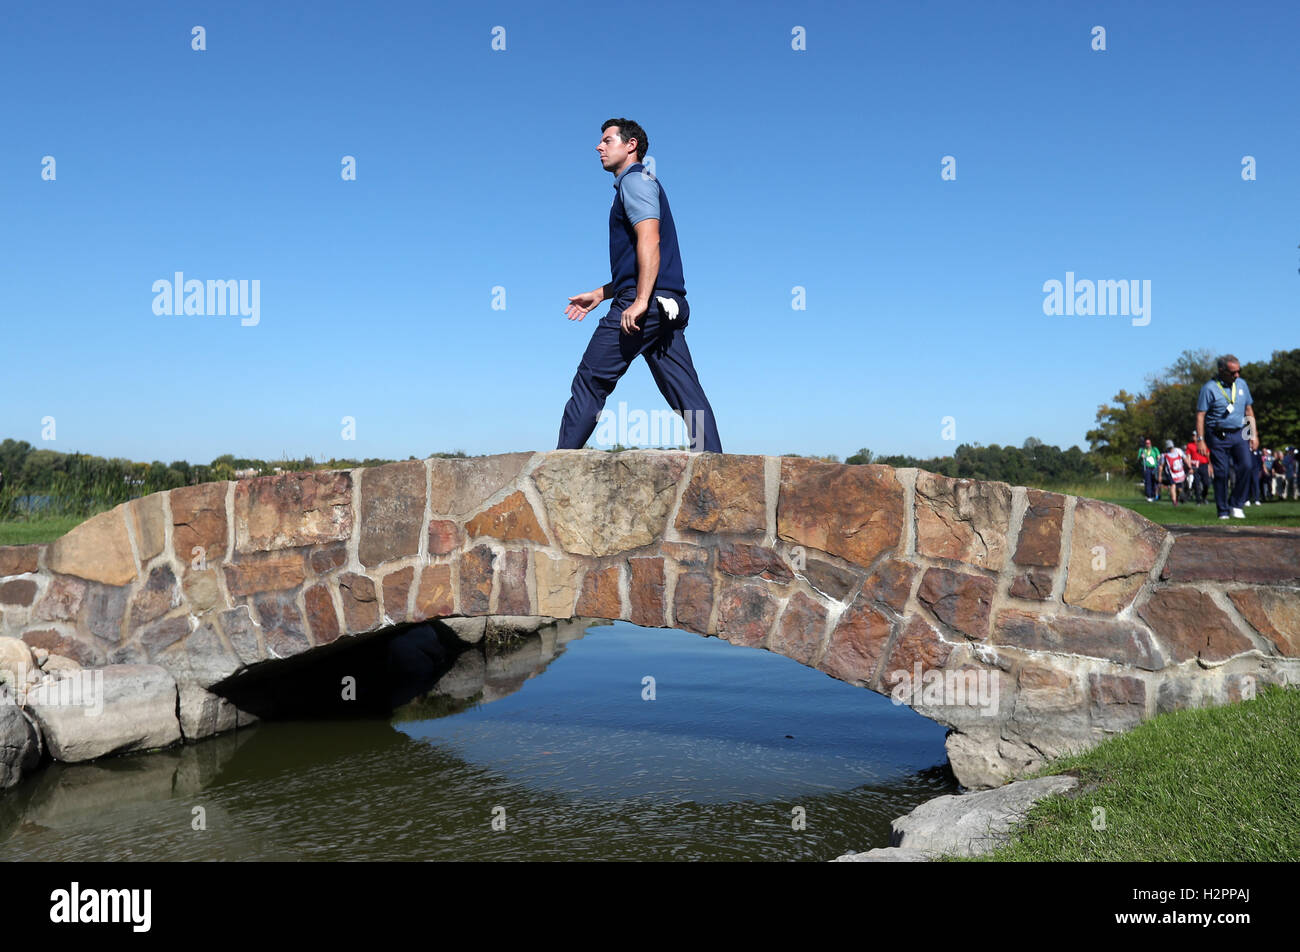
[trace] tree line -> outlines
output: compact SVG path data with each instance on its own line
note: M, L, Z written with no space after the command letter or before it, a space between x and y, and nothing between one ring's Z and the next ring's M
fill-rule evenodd
M7 438L0 442L0 519L21 517L38 512L42 515L89 515L150 493L207 482L234 479L239 475L267 475L273 473L378 466L395 460L373 458L316 460L312 457L268 461L225 454L206 464L192 464L185 460L138 462L119 457L109 458L78 452L65 453L37 448L27 442ZM446 458L467 458L462 450L429 454Z
M1064 450L1030 436L1020 447L999 445L959 444L951 456L924 458L902 455L875 456L869 449L863 448L843 461L849 464L879 463L897 467L914 467L954 478L965 478L1006 482L1017 485L1031 485L1081 482L1096 479L1101 475L1093 460L1076 445Z

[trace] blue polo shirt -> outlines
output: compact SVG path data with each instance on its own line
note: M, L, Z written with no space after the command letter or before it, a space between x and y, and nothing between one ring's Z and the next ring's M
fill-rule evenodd
M1198 396L1196 407L1197 412L1205 412L1205 424L1207 432L1214 429L1239 429L1245 425L1245 408L1253 403L1249 388L1245 380L1238 377L1234 383L1226 385L1216 378L1208 382L1202 387ZM1236 394L1231 413L1227 409L1235 387Z
M655 291L668 291L685 298L686 291L675 226L667 196L657 178L647 171L641 162L631 164L614 178L615 195L609 218L612 297L637 286L636 238L635 223L650 218L659 219L660 251L659 271L654 286Z

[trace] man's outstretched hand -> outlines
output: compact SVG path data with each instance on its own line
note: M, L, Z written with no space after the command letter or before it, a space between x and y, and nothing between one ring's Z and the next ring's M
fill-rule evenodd
M576 320L581 321L589 311L598 305L604 298L603 288L599 288L592 291L569 297L569 305L565 308L565 313L569 320Z

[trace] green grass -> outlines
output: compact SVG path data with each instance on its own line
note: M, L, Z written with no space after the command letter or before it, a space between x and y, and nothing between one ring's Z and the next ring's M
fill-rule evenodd
M1255 699L1221 707L1181 711L1159 716L1081 755L1060 759L1039 772L1040 776L1067 773L1080 777L1079 796L1049 796L1031 810L1013 842L975 861L1139 861L1206 862L1293 861L1300 856L1300 819L1295 815L1300 784L1300 690L1267 687ZM1094 829L1094 808L1103 808L1105 829Z
M1144 496L1134 500L1113 500L1119 504L1134 510L1150 520L1165 525L1180 525L1271 526L1300 526L1300 501L1268 502L1260 506L1250 506L1243 509L1246 517L1242 519L1219 520L1215 505L1211 501L1199 506L1180 504L1176 509L1167 498L1157 503L1147 503Z
M1121 478L1109 481L1101 480L1086 482L1034 484L1035 488L1070 495L1080 496L1116 502L1131 499L1143 500L1140 485Z
M0 522L0 545L17 545L53 541L89 517L77 515L60 515L29 520Z
M1245 526L1258 525L1281 526L1300 526L1300 501L1268 502L1261 506L1244 507L1245 519L1219 520L1211 493L1208 502L1200 506L1184 503L1180 493L1180 505L1175 508L1170 501L1167 489L1162 489L1162 501L1155 503L1148 503L1142 493L1141 485L1136 480L1116 479L1109 482L1103 481L1040 486L1035 487L1061 493L1107 501L1132 509L1151 521L1164 525L1216 525Z

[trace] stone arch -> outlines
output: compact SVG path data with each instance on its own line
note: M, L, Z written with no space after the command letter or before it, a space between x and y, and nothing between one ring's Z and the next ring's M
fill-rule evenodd
M51 544L0 547L0 632L87 664L142 663L164 666L178 682L184 735L197 738L238 725L239 712L206 689L239 670L391 625L436 618L490 616L620 618L647 627L673 627L779 653L837 678L888 695L895 688L915 710L951 728L947 746L954 771L966 787L985 787L1032 770L1046 758L1090 745L1166 709L1235 701L1263 681L1295 681L1300 670L1300 531L1232 532L1234 559L1222 559L1223 532L1167 530L1120 506L999 483L953 479L918 470L790 458L648 451L519 453L469 459L424 459L356 469L283 474L179 488L137 499L94 517ZM951 685L982 685L981 703L956 702Z

